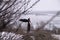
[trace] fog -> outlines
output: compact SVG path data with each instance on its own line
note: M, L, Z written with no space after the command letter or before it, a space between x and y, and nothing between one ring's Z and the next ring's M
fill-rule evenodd
M40 13L36 12L32 12L31 14L23 15L21 17L22 19L26 19L30 18L31 24L32 22L33 28L37 29L35 28L37 28L37 23L39 26L41 22L44 22L45 23L52 18L52 16L56 14L58 12L38 12ZM58 16L56 16L50 23L45 26L45 28L49 29L53 29L53 25L54 25L58 28L60 28L60 24L59 20L60 22L60 17ZM48 25L51 23L52 26ZM35 13L35 14L34 15L34 13ZM25 25L26 25L26 24L25 23ZM25 26L24 25L24 27L25 27Z
M60 9L60 0L40 0L40 2L35 5L31 10L34 11L59 11ZM33 0L33 1L34 1L35 0Z

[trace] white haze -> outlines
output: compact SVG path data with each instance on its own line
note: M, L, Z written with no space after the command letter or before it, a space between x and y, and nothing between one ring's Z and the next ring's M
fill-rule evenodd
M59 11L60 9L60 0L40 0L40 2L35 5L31 10L34 11ZM35 0L31 0L33 1Z

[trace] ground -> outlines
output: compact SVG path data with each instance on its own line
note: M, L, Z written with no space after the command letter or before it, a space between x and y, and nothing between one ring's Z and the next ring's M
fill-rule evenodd
M25 40L58 40L55 35L52 35L54 34L45 30L39 30L41 29L37 30L34 30L30 33L25 33L24 30L20 29L19 28L16 32L15 28L14 30L8 29L11 31L9 31L6 29L3 30L9 32L14 32L15 34L19 34L24 35L23 38Z

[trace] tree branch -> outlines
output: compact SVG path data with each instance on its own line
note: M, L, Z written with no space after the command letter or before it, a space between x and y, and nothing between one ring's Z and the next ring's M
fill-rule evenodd
M3 10L0 10L0 13L6 10L12 6L13 4L14 6L14 3L18 0L15 0L10 6Z

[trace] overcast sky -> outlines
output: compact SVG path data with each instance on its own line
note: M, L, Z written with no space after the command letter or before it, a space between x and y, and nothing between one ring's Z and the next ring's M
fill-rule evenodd
M32 11L59 11L60 9L60 0L40 0L40 2L35 5L32 9ZM33 1L34 1L35 0L33 0Z

